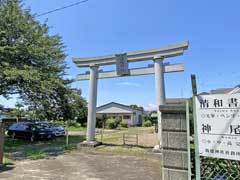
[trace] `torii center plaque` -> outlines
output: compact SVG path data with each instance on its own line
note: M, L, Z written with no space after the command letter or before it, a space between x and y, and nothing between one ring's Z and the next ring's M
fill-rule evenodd
M125 53L123 54L116 54L116 67L117 75L122 76L127 75L129 74L128 69L127 54Z

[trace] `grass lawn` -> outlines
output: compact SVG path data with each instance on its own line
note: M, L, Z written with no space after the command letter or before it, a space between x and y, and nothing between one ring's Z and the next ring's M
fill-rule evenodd
M67 151L75 149L78 143L83 141L85 137L83 136L69 136L69 144L67 147L66 144L65 137L59 137L55 139L51 140L40 141L30 142L29 140L17 139L12 139L8 137L5 138L5 144L4 148L5 156L5 163L7 163L11 160L14 153L20 153L24 160L25 159L37 159L46 157L49 153L53 152L58 153L63 153Z
M122 128L114 130L104 130L102 141L104 145L97 147L98 152L99 151L105 152L122 153L133 154L135 155L144 154L150 151L157 144L157 140L156 135L154 132L154 127L131 127L129 128ZM130 144L131 145L125 146L123 144L123 134L126 134L124 133L131 134L138 134L138 146L134 143ZM101 133L96 136L97 141L101 141Z
M77 127L71 126L66 129L69 131L86 131L86 127Z
M142 155L145 154L151 150L150 148L143 148L135 146L121 146L103 145L96 148L96 150L100 152L105 152L119 154L138 155Z
M107 130L109 129L104 130L103 141L104 145L97 147L96 150L102 152L107 152L121 154L141 155L151 151L152 147L157 144L156 135L153 127L132 127L130 128L124 128L112 130ZM38 159L43 158L49 155L49 153L57 153L56 155L75 149L78 143L82 142L86 137L82 135L69 135L69 145L67 148L66 144L65 137L60 137L52 140L48 140L31 142L29 140L17 139L12 139L6 136L4 150L5 154L4 161L6 163L11 163L12 159L16 159L16 154L24 159ZM138 133L138 145L134 144L127 146L123 146L123 133ZM97 129L98 133L97 132L96 139L101 142L101 129ZM83 131L83 129L76 128L74 129L72 128L68 131Z
M154 133L154 127L132 127L128 128L122 128L109 131L108 129L104 130L103 133L103 143L109 144L122 145L123 143L123 134L138 134L139 144L137 144L143 146L148 147L152 147L155 145L156 141L156 136ZM151 136L148 138L151 138L151 142L144 141L144 136ZM99 133L96 137L97 141L101 141L101 133Z

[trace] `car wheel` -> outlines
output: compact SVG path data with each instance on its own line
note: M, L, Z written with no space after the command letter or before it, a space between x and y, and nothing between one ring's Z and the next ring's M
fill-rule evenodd
M33 134L30 139L31 142L34 142L35 138Z
M14 131L11 135L11 138L14 139L15 139L16 135L16 133Z

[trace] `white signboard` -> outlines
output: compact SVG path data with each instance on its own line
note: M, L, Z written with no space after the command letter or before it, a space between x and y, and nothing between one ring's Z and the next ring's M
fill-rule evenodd
M205 95L196 97L197 126L199 147L199 152L200 156L214 157L219 158L236 160L240 160L240 94L232 94L230 95L225 94L221 95Z
M129 74L128 69L127 54L117 54L116 57L116 61L117 59L116 63L116 67L117 75L121 76L126 75L128 75Z

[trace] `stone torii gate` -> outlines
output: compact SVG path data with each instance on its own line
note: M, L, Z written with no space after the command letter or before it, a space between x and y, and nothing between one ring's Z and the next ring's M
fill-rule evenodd
M164 73L180 72L184 70L184 64L170 64L168 63L164 64L163 62L165 58L173 57L182 55L189 45L188 40L180 43L159 48L139 51L135 51L126 53L109 55L104 56L81 58L73 58L73 62L79 67L89 67L91 72L87 71L86 73L77 75L76 80L90 80L89 85L88 113L87 126L87 131L85 144L94 146L98 143L95 140L96 113L97 97L97 87L98 79L107 78L113 78L125 76L134 76L151 74L155 74L156 98L157 106L164 105L166 100L165 93L164 77ZM137 68L131 69L128 68L128 63L132 62L141 61L145 61L148 60L153 60L154 63L146 67ZM109 65L112 64L116 64L116 71L105 71L99 70L99 66ZM161 113L158 109L158 135L159 143L161 143Z

